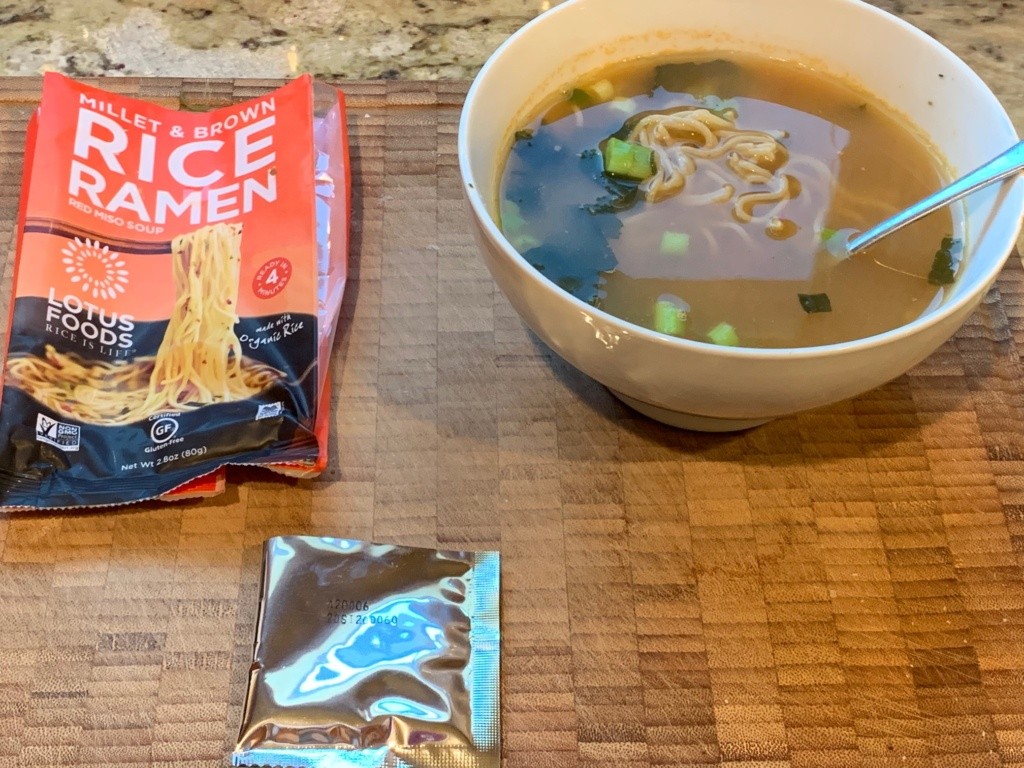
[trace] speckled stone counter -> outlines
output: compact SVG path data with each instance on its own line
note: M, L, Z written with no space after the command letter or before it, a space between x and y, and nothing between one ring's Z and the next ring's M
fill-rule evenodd
M471 77L499 43L523 24L560 0L209 0L7 0L0 5L0 74L23 75L54 69L73 75L156 75L202 77L284 77L302 71L351 79L374 78L434 79ZM875 4L907 19L947 45L976 69L1002 100L1021 133L1024 128L1024 0L873 0Z

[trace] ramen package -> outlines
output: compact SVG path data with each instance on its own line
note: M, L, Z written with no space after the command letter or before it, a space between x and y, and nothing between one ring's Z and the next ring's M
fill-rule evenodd
M498 768L500 762L499 651L499 557L497 552L441 551L338 539L291 536L266 541L254 652L239 737L231 759L234 766L329 766L333 768Z
M214 493L223 487L223 467L230 464L266 465L290 474L313 475L325 465L329 394L326 374L346 277L350 185L343 94L304 77L250 101L204 113L175 110L95 89L57 74L46 74L41 103L29 122L0 417L0 507L45 509L120 504L145 499Z

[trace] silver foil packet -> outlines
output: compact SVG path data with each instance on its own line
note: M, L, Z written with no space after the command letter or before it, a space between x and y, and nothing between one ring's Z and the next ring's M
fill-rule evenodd
M330 538L287 536L266 541L255 644L240 733L232 758L233 766L347 768L498 768L500 762L499 647L499 558L497 552L441 551Z

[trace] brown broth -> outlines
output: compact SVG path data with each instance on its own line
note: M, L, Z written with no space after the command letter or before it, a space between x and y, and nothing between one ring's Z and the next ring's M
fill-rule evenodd
M849 85L796 64L757 56L727 53L696 61L728 61L685 71L677 92L660 87L655 68L666 60L625 63L603 71L583 83L583 89L604 80L593 105L579 107L581 92L554 94L515 142L504 168L500 192L503 230L526 258L552 280L585 301L632 323L654 329L654 307L660 296L689 305L684 337L706 341L708 331L723 321L733 326L743 347L800 347L836 343L881 333L911 321L941 300L944 290L926 279L943 237L960 234L963 224L944 208L850 259L838 261L819 246L825 231L845 227L866 228L942 186L946 174L923 140L874 98ZM776 226L770 232L764 222L740 224L733 217L731 203L688 204L687 197L713 189L711 177L694 176L681 194L652 204L642 200L618 213L592 213L596 202L611 200L597 147L635 114L701 104L736 110L738 127L764 131L781 130L789 159L777 172L792 176L800 192L776 212ZM684 255L663 255L659 247L665 231L686 233L690 243ZM827 293L833 311L808 314L797 295ZM761 215L772 206L754 208Z

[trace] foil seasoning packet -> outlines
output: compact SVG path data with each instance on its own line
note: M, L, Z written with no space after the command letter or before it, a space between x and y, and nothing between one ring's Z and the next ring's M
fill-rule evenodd
M497 552L447 551L305 536L272 537L265 544L254 652L238 740L231 765L318 768L496 768L500 765L499 630L499 556Z

